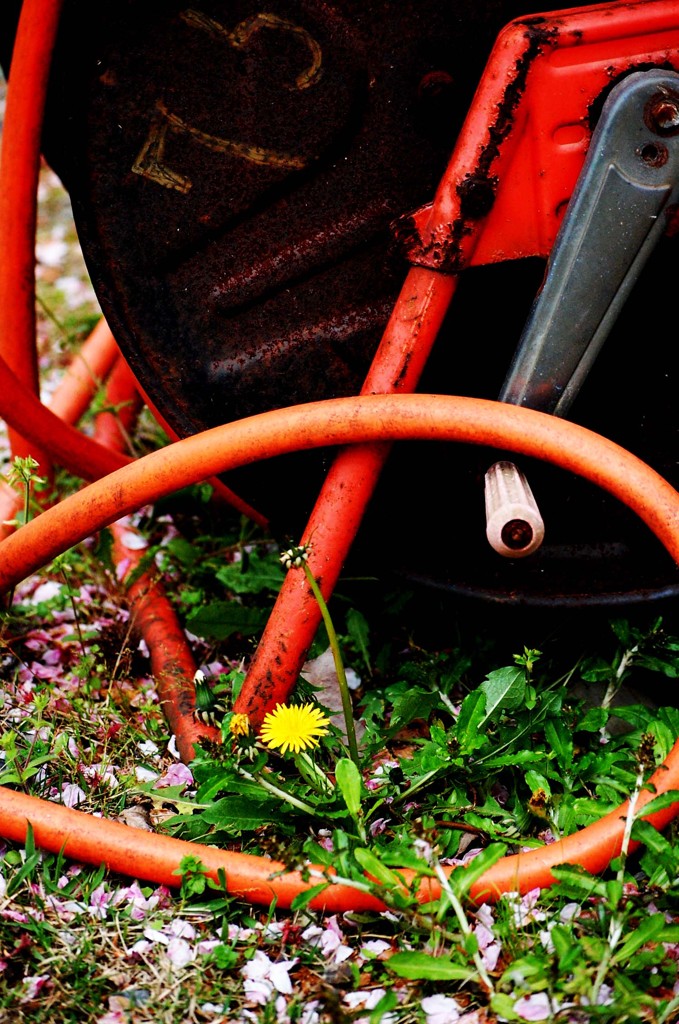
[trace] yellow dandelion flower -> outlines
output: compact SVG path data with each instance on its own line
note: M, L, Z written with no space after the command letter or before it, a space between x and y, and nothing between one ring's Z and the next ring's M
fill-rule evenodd
M247 736L250 731L249 715L242 713L234 713L229 723L229 730L232 735L237 736Z
M296 753L318 745L318 738L328 733L329 718L320 709L310 704L299 706L291 706L278 704L274 710L265 716L260 735L262 742L270 748L279 748L283 755L289 749Z

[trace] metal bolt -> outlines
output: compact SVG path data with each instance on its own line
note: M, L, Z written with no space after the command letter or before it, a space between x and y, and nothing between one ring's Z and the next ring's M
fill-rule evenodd
M651 101L647 109L647 123L651 129L661 135L672 135L679 132L679 100L663 95L656 95Z

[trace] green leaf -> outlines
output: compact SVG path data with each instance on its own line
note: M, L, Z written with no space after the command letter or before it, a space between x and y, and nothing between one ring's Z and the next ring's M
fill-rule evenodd
M437 981L470 979L475 973L468 968L455 964L448 957L435 957L428 953L414 951L394 954L385 963L386 968L401 977L412 980L432 980Z
M183 537L175 537L168 542L165 550L178 562L185 566L193 566L200 557L200 553L196 546L191 543Z
M400 888L404 887L404 879L388 867L369 849L359 847L353 852L356 860L362 869L386 886Z
M32 859L36 853L36 849L33 825L28 820L26 828L26 834L24 846L25 848L26 859Z
M481 683L479 688L486 696L486 703L485 714L482 722L493 718L503 711L513 711L522 706L524 701L526 682L525 669L520 666L507 666L489 673L486 679Z
M605 899L608 895L605 882L588 872L578 865L566 864L551 868L551 873L558 881L562 892L575 899L582 899L594 895L600 896Z
M417 719L427 719L430 713L439 703L438 694L430 690L414 687L397 698L394 702L390 725L390 732L393 733L403 726Z
M206 958L209 963L214 963L218 969L225 971L234 969L240 957L238 950L224 944L220 944L212 949Z
M291 908L294 912L300 910L307 906L312 900L323 893L329 886L330 882L323 882L299 893L293 899L291 903Z
M518 1021L523 1020L514 1010L514 1005L516 1001L516 997L501 993L495 992L491 999L491 1008L497 1014L499 1019L510 1021Z
M629 935L623 944L612 958L612 963L616 964L627 959L648 942L658 939L666 924L664 914L656 913L645 919L639 927Z
M352 608L347 612L346 621L348 634L354 646L361 656L368 671L372 671L370 655L368 646L369 634L369 628L367 620L358 610Z
M342 758L337 762L335 775L337 784L351 817L355 819L359 818L361 811L361 775L355 763L350 758Z
M32 831L27 831L26 840L26 857L23 864L14 876L8 881L6 891L7 897L15 894L21 887L25 879L28 878L39 865L42 852L35 850ZM29 850L34 851L29 854Z
M246 636L260 633L266 622L268 613L265 609L251 608L239 604L235 601L216 601L204 607L197 608L187 616L187 625L191 632L202 638L224 640L235 634Z
M668 790L649 801L640 811L644 818L651 814L665 809L679 802L679 790Z
M506 849L502 843L495 843L490 845L463 867L456 867L449 877L449 883L458 896L466 895L474 884L480 879L482 875L504 856Z
M409 868L424 876L433 877L435 873L414 851L410 846L398 846L382 853L382 863L394 867Z
M532 793L536 793L541 788L547 796L551 796L551 788L549 782L545 776L538 772L531 770L527 771L525 776L526 782Z
M633 633L628 620L622 619L615 619L610 621L610 627L616 637L624 647L628 648L632 646L633 642Z
M485 712L486 704L486 695L480 688L466 695L462 703L455 730L460 747L461 753L470 753L484 745L486 738L480 727L486 716Z
M280 801L261 796L257 798L250 796L227 796L217 801L203 812L202 819L206 823L214 825L229 831L252 831L264 822L276 822L280 820L282 810Z
M581 956L581 950L571 931L562 924L555 924L551 929L549 934L556 953L559 959L559 968L562 973L568 973Z
M605 725L609 717L609 711L599 706L595 706L587 710L582 718L577 723L577 731L599 732Z
M556 754L560 765L562 769L567 770L572 765L573 757L573 745L572 732L567 726L563 719L550 719L545 722L544 729L545 737L552 749Z
M517 767L533 764L538 764L544 771L546 767L545 760L547 755L544 750L522 750L496 757L480 757L478 762L483 764L484 769L488 769L494 767L503 767L509 765Z
M617 908L623 895L623 883L616 877L607 881L606 884L609 908Z
M586 660L583 665L581 672L582 679L588 682L608 681L613 674L613 670L609 662L598 656Z
M275 561L262 559L254 553L251 553L247 570L243 571L242 563L234 563L221 567L216 574L216 578L231 592L239 595L248 594L277 593L281 586L284 578L284 572L277 559Z
M394 1009L398 1006L398 998L393 990L389 988L375 1006L370 1015L369 1020L369 1024L380 1024L384 1016Z
M672 846L666 838L651 823L642 819L638 819L633 822L631 835L633 840L643 843L651 852L657 855L665 854L668 850L673 850Z

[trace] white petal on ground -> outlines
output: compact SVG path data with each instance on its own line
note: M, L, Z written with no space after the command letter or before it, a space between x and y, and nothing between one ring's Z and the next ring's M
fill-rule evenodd
M426 1024L456 1024L460 1016L460 1009L458 1004L454 998L440 994L436 994L425 998L421 1002L421 1006L426 1016Z

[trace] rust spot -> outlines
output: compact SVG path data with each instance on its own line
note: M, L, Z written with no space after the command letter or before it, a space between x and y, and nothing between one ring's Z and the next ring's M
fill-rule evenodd
M648 142L638 150L639 155L642 161L648 165L654 167L662 167L667 161L669 157L668 150L664 144L657 142Z
M480 219L489 213L494 203L498 184L498 177L476 177L469 174L458 187L457 191L460 201L463 218L474 220Z
M437 268L449 273L459 272L465 263L461 247L462 239L471 232L473 223L489 213L494 203L499 180L492 173L493 166L499 155L501 147L513 128L516 111L525 90L528 73L534 61L546 47L555 45L560 32L557 27L543 28L546 19L537 17L524 19L526 46L524 52L516 62L512 74L499 103L495 120L488 128L488 141L482 150L476 168L456 187L460 199L461 217L435 234L431 242L422 248L411 247L409 254L414 263L423 258L434 262Z
M525 36L527 43L526 49L515 65L513 76L508 83L498 109L498 114L494 124L489 128L490 139L481 156L476 173L480 176L488 176L490 167L499 154L499 148L512 129L516 110L525 90L528 73L535 59L542 53L544 48L556 44L560 31L555 27L547 29L534 27L543 23L544 19L528 19L523 23L528 27Z
M402 366L401 371L395 381L395 386L398 390L399 385L406 377L408 372L408 368L413 354L411 350L407 355L404 361Z
M675 136L679 131L679 98L676 93L663 89L650 101L644 112L644 121L651 130L659 135L666 137Z
M412 213L398 218L390 224L390 229L397 247L406 252L418 246L419 242L419 235L415 220Z

